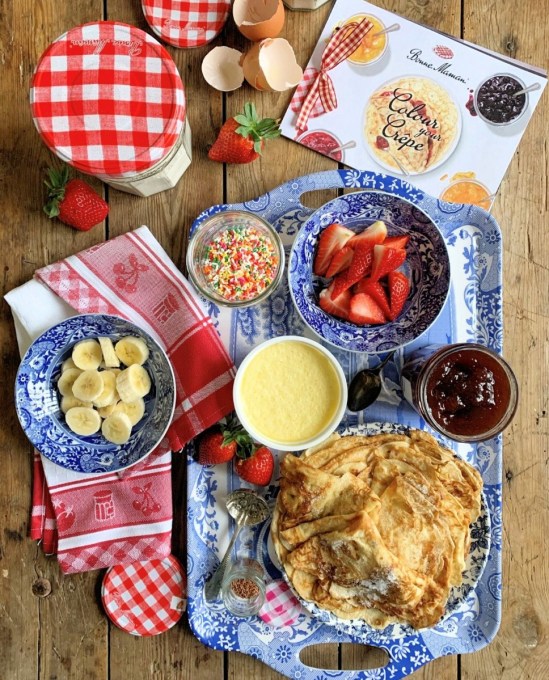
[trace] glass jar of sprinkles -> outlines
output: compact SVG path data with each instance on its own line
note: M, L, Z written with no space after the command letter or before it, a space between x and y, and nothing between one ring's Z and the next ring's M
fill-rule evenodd
M223 601L228 610L239 617L248 617L257 614L265 601L265 575L262 566L255 560L251 558L238 558L233 564L224 578L221 591Z
M242 211L224 211L205 218L197 227L189 243L186 262L190 280L200 293L209 300L221 306L236 307L244 307L256 304L266 299L278 286L284 270L284 250L279 236L273 227L258 215Z

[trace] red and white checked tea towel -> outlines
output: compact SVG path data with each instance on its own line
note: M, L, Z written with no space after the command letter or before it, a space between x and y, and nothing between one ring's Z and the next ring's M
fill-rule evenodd
M105 178L132 176L149 169L165 157L179 139L185 120L186 108L184 87L176 66L166 49L154 38L136 27L114 21L99 21L75 27L55 40L42 55L35 71L30 94L32 113L35 124L45 144L63 160L83 172Z
M33 280L5 297L12 308L20 341L31 340L47 325L35 317L51 309L50 326L74 312L115 314L125 317L151 334L165 348L175 371L177 396L173 422L167 436L160 446L143 461L122 474L86 475L68 471L43 458L36 458L31 526L31 537L43 540L45 552L56 552L62 569L65 573L82 571L166 556L170 552L172 516L171 475L171 454L233 409L232 394L234 367L213 325L190 286L145 226L37 271L35 277L50 289ZM30 294L35 305L27 305ZM28 338L22 332L26 327Z
M162 39L169 44L180 48L191 48L201 46L210 42L221 32L227 20L231 5L230 0L142 0L142 9L146 20L154 32Z

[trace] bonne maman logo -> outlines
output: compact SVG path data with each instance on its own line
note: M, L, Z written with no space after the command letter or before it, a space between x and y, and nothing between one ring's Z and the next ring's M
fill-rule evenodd
M452 79L465 84L466 82L465 78L451 70L453 65L450 60L454 58L454 53L452 49L444 45L436 45L432 51L438 57L445 60L442 64L434 63L428 54L424 55L423 50L419 48L414 48L410 50L406 58L425 67L430 70L435 71Z

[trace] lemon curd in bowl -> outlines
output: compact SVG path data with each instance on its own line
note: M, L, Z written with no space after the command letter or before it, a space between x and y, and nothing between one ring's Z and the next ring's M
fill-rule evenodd
M343 371L331 353L314 341L296 336L286 336L268 341L255 348L243 361L237 373L234 388L234 401L237 414L244 427L257 441L279 450L298 450L320 443L333 432L340 422L344 412L347 398L347 388Z

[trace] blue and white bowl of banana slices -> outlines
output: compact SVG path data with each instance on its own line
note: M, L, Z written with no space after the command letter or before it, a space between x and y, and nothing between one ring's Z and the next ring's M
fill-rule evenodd
M44 456L61 467L77 472L94 474L121 470L138 462L154 450L164 437L172 419L175 401L175 381L170 361L157 341L133 323L116 316L100 314L87 314L71 317L52 327L35 340L24 356L16 376L15 391L16 410L23 430L36 449Z

